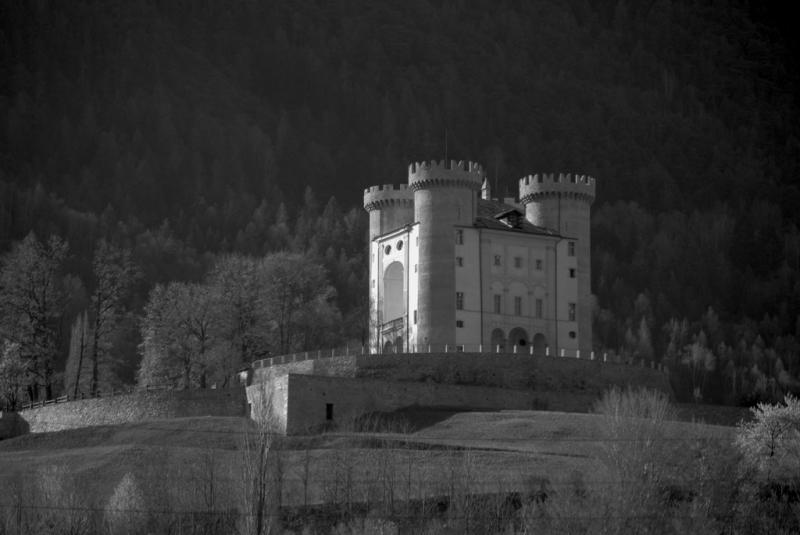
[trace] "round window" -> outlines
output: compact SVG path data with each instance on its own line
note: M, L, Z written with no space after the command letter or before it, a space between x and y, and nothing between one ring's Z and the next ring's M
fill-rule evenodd
M403 241L401 240L399 241L398 241L396 245L397 249L398 250L402 250L403 246Z
M390 254L391 250L391 245L387 245L384 250L386 255Z

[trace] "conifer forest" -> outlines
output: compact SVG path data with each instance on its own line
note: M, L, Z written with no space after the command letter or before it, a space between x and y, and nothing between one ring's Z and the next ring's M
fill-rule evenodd
M0 384L4 404L145 384L202 387L224 384L242 366L262 356L366 342L367 334L367 215L360 204L365 186L405 182L408 162L448 157L482 162L497 196L513 195L518 178L534 172L576 172L597 177L598 195L592 209L592 279L595 350L620 359L665 364L678 399L739 406L800 394L800 137L798 43L768 4L743 0L535 0L275 1L199 0L7 0L0 3Z

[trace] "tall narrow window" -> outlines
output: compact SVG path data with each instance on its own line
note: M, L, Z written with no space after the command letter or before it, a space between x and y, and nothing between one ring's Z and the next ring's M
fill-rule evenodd
M569 241L568 244L568 253L567 251L568 256L574 257L575 255L575 242L573 241Z
M518 269L522 268L522 257L516 256L518 257L514 257L514 267Z
M517 316L522 316L522 297L520 296L515 296L514 299L514 314Z
M459 267L463 267L463 257L458 256L457 258L456 256L456 266Z
M543 300L537 298L535 301L535 317L540 320L543 316Z
M495 266L501 266L502 260L502 259L501 255L494 255L494 260L493 262Z
M543 261L540 259L536 259L535 262L535 268L537 271L541 271L543 268Z
M493 297L493 308L495 313L501 313L501 295L499 294L494 294Z
M418 318L418 312L419 311L415 310L413 312L413 323L416 324L417 324Z
M576 319L576 304L574 303L568 303L568 321L575 321Z
M569 268L569 277L572 278L576 278L576 269L574 268Z
M455 243L459 245L463 245L463 230L459 229L458 228L455 232Z
M462 292L456 292L456 309L459 310L463 310L464 306L464 293Z

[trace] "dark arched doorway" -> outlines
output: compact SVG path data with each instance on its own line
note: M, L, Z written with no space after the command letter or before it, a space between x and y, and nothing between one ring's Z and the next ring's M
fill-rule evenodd
M518 327L511 330L509 334L509 342L512 346L516 346L519 348L523 348L527 349L528 344L529 346L529 341L527 333L524 329Z
M533 349L534 355L541 356L546 356L546 349L547 345L546 338L543 334L537 333L533 339Z
M499 346L499 352L503 352L505 349L505 335L502 329L496 328L491 332L491 345L490 352L498 351Z

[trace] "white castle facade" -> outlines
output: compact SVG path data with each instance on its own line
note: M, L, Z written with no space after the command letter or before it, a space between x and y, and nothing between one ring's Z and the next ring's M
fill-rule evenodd
M574 357L578 352L587 358L592 348L591 318L590 207L595 195L595 179L583 175L545 174L527 176L519 180L519 199L493 200L482 167L474 162L436 161L410 164L407 184L374 186L364 191L364 206L370 215L370 343L372 352L519 352L554 355L563 350Z

